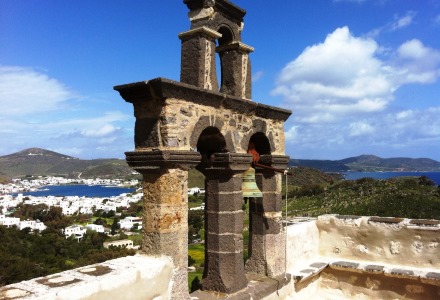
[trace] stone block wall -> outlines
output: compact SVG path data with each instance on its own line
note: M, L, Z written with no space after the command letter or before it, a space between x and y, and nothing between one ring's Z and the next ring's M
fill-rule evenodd
M435 268L440 268L440 222L433 220L415 220L391 218L323 215L319 217L316 223L320 233L319 254L326 257L337 259L372 261L378 263L383 263L416 267Z
M226 147L229 152L240 153L246 153L250 139L253 134L261 132L269 139L272 155L284 155L285 151L284 128L284 122L290 116L291 112L283 109L271 107L219 93L205 90L192 86L161 78L153 80L115 87L126 101L133 103L136 120L135 129L135 146L136 150L168 149L189 151L196 150L197 142L203 130L209 127L217 127L226 140Z

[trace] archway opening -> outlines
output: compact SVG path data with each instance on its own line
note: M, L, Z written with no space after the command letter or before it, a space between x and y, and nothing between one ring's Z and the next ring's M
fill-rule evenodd
M207 127L201 133L197 143L197 150L202 156L202 160L208 159L215 153L228 152L226 145L226 141L223 135L218 128L214 127Z
M249 141L248 149L253 146L256 151L257 151L259 155L271 154L271 148L269 140L264 133L260 132L253 134Z
M217 46L220 47L229 44L233 41L234 41L234 36L233 32L229 27L225 25L221 25L217 30L222 36L221 38L217 39ZM217 57L220 59L216 59L216 64L217 78L219 78L220 82L219 86L219 90L222 91L222 87L223 87L225 83L224 80L224 75L223 77L224 72L222 60L222 54L218 52Z

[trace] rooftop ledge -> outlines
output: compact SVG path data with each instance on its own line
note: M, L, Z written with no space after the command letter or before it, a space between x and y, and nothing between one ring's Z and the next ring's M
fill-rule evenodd
M249 284L247 288L232 295L223 295L210 292L198 291L187 297L195 300L224 299L373 299L437 299L440 294L440 266L439 239L440 223L436 220L415 220L399 218L388 218L330 215L324 215L314 219L301 219L290 222L287 227L287 262L285 270L286 275L279 278L270 278L253 274L247 274ZM69 300L90 299L172 299L171 293L174 268L172 261L165 257L160 258L138 255L111 260L106 262L14 284L0 288L0 300L21 299L28 300L65 299Z

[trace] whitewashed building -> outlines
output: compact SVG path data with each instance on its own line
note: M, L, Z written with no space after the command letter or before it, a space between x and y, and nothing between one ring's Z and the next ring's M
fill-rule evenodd
M111 246L120 248L135 249L139 249L139 246L134 246L133 241L128 239L123 239L125 240L120 240L109 242L104 242L103 246L106 248L110 248Z
M37 230L42 231L46 229L47 227L44 223L38 220L26 220L24 221L20 221L18 225L18 228L21 230L25 228L29 228L32 230Z
M85 227L86 229L95 231L99 233L104 233L104 227L103 225L91 224L87 224Z
M0 225L1 225L5 226L9 228L13 226L19 226L20 220L19 218L11 217L5 217L3 214L2 216L4 217L0 217Z
M67 227L63 230L63 234L67 237L74 236L79 240L83 238L86 232L86 230L83 226L79 225L74 225Z
M142 218L138 217L127 217L118 222L120 224L120 228L122 229L129 230L136 224L138 224L139 228L142 226Z

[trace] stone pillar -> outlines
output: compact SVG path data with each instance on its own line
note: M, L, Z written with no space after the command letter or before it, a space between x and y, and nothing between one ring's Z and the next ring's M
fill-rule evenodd
M215 40L221 37L222 35L216 31L205 27L200 27L180 34L178 35L182 42L181 59L181 70L180 81L189 84L208 90L219 91L216 71L216 54L215 52L216 44Z
M285 253L285 234L282 222L282 197L281 193L282 183L282 174L272 170L256 167L256 177L257 185L263 194L263 198L251 198L249 212L250 216L249 225L250 234L249 241L249 258L246 264L246 271L274 278L285 274L285 264L286 260ZM284 170L287 166L288 160L288 156L279 156L263 155L259 158L261 164Z
M247 280L245 274L243 256L243 221L244 213L242 209L243 200L241 191L242 179L242 173L249 168L252 160L251 156L246 154L216 153L213 159L196 167L206 176L205 191L206 195L205 216L205 266L202 284L202 290L213 291L230 294L239 291L247 286Z
M188 264L188 205L187 190L188 168L192 167L200 162L200 154L196 152L184 151L138 151L134 152L126 152L127 163L137 171L143 174L143 186L144 198L142 252L152 256L169 256L174 264L172 299L189 299L187 270Z
M252 85L251 70L251 65L249 57L249 53L253 52L253 48L240 42L234 42L229 44L218 47L216 50L219 54L221 62L221 85L220 92L233 96L241 98L250 99L252 98L252 93L251 89Z

